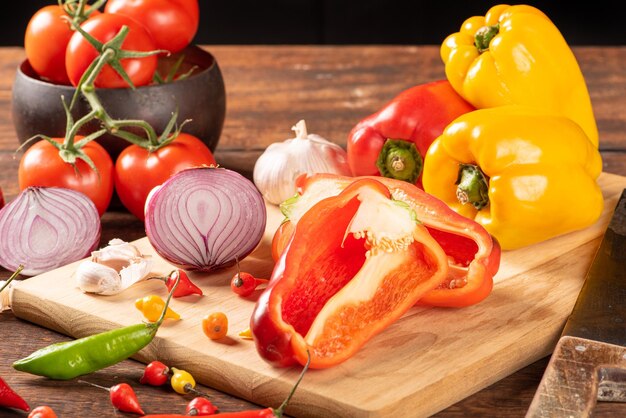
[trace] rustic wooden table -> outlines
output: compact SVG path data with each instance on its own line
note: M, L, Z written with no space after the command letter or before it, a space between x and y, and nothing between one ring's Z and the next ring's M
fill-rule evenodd
M224 75L227 93L227 117L215 158L221 165L239 171L250 178L255 160L269 143L290 137L292 125L300 119L305 118L310 130L343 145L352 126L362 118L372 113L401 91L414 85L443 78L444 74L437 47L349 46L205 46L215 55ZM33 406L50 405L60 417L111 416L130 416L112 409L107 392L75 381L61 382L33 378L12 369L11 362L29 354L35 349L54 342L65 341L69 338L16 318L11 312L0 313L0 375ZM626 59L626 47L579 47L574 49L588 84L600 132L600 146L606 172L626 175L626 77L623 70ZM530 403L548 360L544 358L437 414L438 417L492 416L504 417L523 417ZM19 144L11 121L11 91L16 68L25 56L22 48L0 48L0 186L8 202L18 194L17 171L20 154L14 153ZM144 236L143 224L128 213L110 210L103 217L102 245L115 236L130 241ZM134 386L146 411L182 411L192 396L182 397L165 388ZM137 382L143 371L144 365L131 359L91 375L88 380L108 388L121 381ZM208 393L222 412L261 407L200 385L199 389ZM593 416L626 416L626 404L598 404ZM0 417L27 416L23 412L0 409ZM8 277L10 272L0 269L0 280Z

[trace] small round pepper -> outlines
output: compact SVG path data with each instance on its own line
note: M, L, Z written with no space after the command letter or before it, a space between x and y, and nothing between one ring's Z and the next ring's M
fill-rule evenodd
M228 331L228 319L224 313L220 312L216 312L206 316L202 321L202 325L203 331L207 337L213 340L217 340L222 338L226 336Z
M166 383L169 378L169 374L170 370L168 366L161 362L157 361L151 361L146 367L143 374L139 380L140 384L146 384L154 386L160 386Z
M203 416L214 415L218 409L209 400L202 396L198 396L189 402L186 408L187 415L192 416Z
M173 367L171 369L173 374L170 380L170 384L175 391L180 394L186 394L190 392L194 389L196 384L195 380L191 374L184 370Z
M29 413L28 418L57 418L56 414L51 407L47 406L39 406L35 408Z

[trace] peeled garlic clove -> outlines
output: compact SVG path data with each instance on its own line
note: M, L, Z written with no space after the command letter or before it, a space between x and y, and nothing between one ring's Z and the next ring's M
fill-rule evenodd
M138 248L134 245L117 238L110 240L108 246L92 252L92 261L108 266L118 271L127 266L135 259L142 256L142 255Z
M134 261L129 265L121 270L119 274L122 288L125 289L142 280L145 279L150 272L153 265L153 261L150 256L144 256L142 259Z
M122 290L122 285L119 273L111 267L88 260L86 260L79 264L76 273L76 281L78 286L83 292L100 294L105 295L110 295L118 293Z

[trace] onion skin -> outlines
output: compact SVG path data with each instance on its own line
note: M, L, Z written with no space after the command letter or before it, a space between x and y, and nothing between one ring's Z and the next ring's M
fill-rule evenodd
M253 182L234 171L225 168L207 167L197 167L183 170L172 176L155 191L147 202L145 223L146 235L157 253L168 262L184 270L207 272L233 265L237 260L241 261L257 247L264 233L266 224L266 210L263 198Z
M55 187L27 187L15 199L0 210L0 265L8 270L14 270L21 264L25 265L21 275L34 276L68 264L88 256L99 244L101 232L100 216L93 202L84 194L70 189Z

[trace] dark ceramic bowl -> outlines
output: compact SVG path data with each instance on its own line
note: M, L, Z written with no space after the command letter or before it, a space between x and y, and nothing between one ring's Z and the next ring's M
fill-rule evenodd
M221 72L215 58L207 51L193 45L181 52L185 57L179 73L184 73L195 65L197 69L188 78L164 84L157 84L130 89L97 89L97 94L107 112L115 119L141 119L147 121L159 133L164 129L173 112L178 109L178 123L190 118L192 120L183 127L184 132L197 136L214 152L218 143L224 123L226 107L225 88ZM63 96L68 104L76 90L72 86L58 85L42 80L36 74L26 59L17 69L12 94L12 115L14 125L20 144L38 133L53 137L64 137L66 121L61 98ZM119 138L106 134L97 140L115 158L129 143ZM81 100L76 103L72 113L75 120L90 110L86 100ZM178 54L160 60L159 73L164 75L180 55ZM83 127L79 134L86 134L96 131L100 128L98 121L94 120Z

